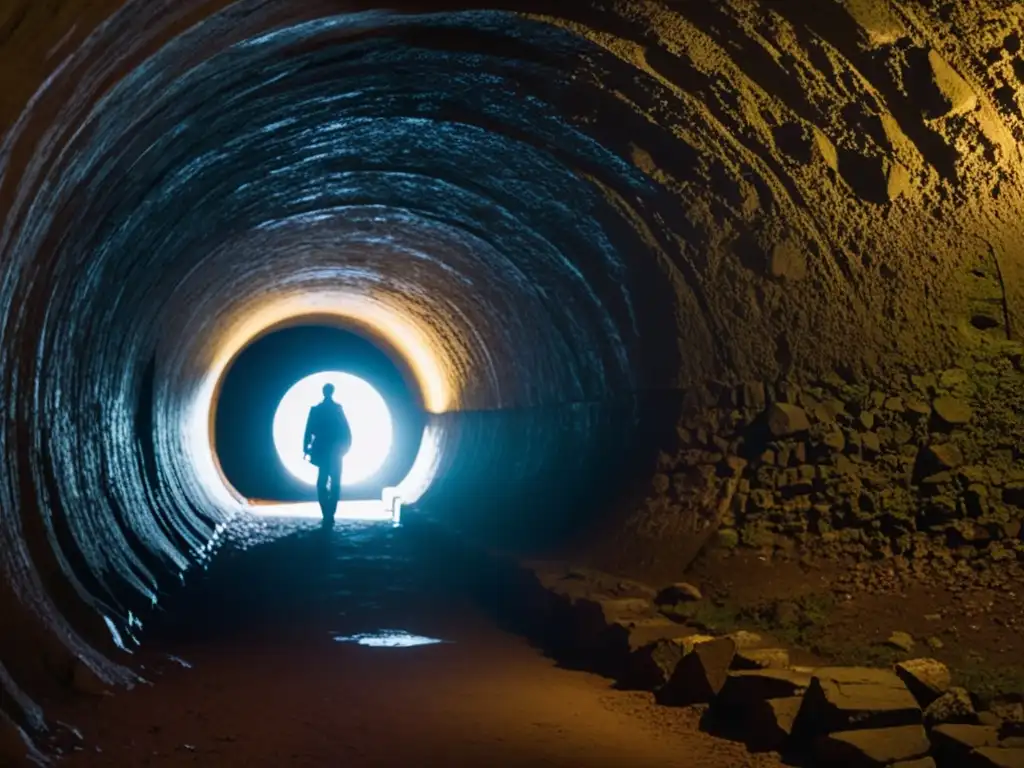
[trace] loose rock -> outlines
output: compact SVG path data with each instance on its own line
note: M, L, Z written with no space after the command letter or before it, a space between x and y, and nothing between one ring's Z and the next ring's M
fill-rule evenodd
M800 407L786 403L776 402L771 405L767 414L767 424L772 435L776 437L785 437L807 431L810 427L810 423L805 411Z
M952 688L927 706L924 712L925 723L929 726L945 724L978 724L978 717L968 691L962 688Z
M886 644L898 650L909 652L913 650L915 642L912 636L906 632L898 631L894 631L887 640Z
M926 707L949 690L952 678L950 671L946 665L934 659L924 658L910 660L898 663L895 667L895 671L914 695L922 707Z
M952 397L944 396L935 399L932 404L935 414L942 423L947 426L955 426L967 424L972 420L973 410L967 403Z
M686 651L682 644L671 640L659 640L642 647L632 654L626 671L620 681L625 687L653 691L657 690L669 680Z
M658 692L657 699L660 703L679 706L710 702L716 697L726 681L736 648L735 643L731 638L724 637L699 644L679 662L671 678Z

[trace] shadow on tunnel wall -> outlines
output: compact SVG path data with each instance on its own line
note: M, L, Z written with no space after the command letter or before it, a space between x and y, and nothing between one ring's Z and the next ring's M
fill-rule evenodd
M561 555L614 528L617 521L645 491L659 452L677 440L676 427L684 402L682 391L667 390L630 395L600 402L562 404L547 407L450 413L434 416L432 424L443 431L445 443L459 446L439 469L438 477L417 507L429 519L452 528L477 543L515 554L534 557Z

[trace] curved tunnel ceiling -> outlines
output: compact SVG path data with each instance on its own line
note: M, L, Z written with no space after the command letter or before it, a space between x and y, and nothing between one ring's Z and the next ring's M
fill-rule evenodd
M824 14L802 3L613 4L537 16L548 4L433 4L393 13L334 2L130 2L37 4L24 0L0 16L0 242L4 420L0 532L6 578L0 606L11 605L25 631L0 640L0 659L21 677L0 676L7 692L35 685L39 665L24 638L47 638L106 679L128 682L133 673L107 660L133 628L128 609L155 597L165 569L182 570L205 555L211 536L239 507L217 475L209 445L209 410L222 367L253 336L295 314L331 313L372 328L405 356L437 421L424 476L555 472L561 455L590 444L586 418L569 439L524 416L514 440L493 439L487 422L443 415L602 403L635 393L696 388L712 381L945 359L965 342L970 270L994 259L1009 332L1020 326L1023 289L1021 162L1024 11L1012 3L837 2ZM10 697L9 713L30 726L37 717L27 698ZM149 362L154 360L152 413L138 395ZM509 464L509 450L529 460Z

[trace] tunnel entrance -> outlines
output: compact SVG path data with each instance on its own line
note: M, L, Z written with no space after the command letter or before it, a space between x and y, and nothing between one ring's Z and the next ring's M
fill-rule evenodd
M400 482L409 472L419 447L426 419L417 385L397 355L359 331L315 318L309 318L270 330L245 346L225 371L214 405L214 451L225 478L239 494L251 501L282 503L310 502L316 500L316 469L304 461L301 442L308 409L319 401L322 385L329 380L337 385L336 399L345 409L353 429L353 442L342 481L346 501L380 500L383 490Z

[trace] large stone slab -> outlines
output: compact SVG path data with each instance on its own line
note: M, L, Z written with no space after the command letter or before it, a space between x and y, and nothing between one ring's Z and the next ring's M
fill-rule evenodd
M942 764L962 765L966 762L971 752L980 747L994 747L999 745L999 737L998 728L994 726L959 724L947 724L934 727L930 733L935 755Z
M937 768L937 765L933 757L928 756L913 760L905 761L901 761L892 764L891 768Z
M1024 768L1024 748L981 747L972 752L964 764L966 768Z
M788 650L781 648L756 648L747 650L739 649L733 661L733 669L740 670L788 669L790 665L790 658Z
M712 636L691 634L683 637L662 638L646 644L632 653L620 681L624 687L643 690L656 691L666 684L673 674L680 661L699 643L714 640Z
M782 751L790 740L798 713L802 704L802 696L770 699L753 702L742 714L740 721L742 725L742 735L749 748L755 751Z
M833 667L815 670L798 719L797 728L802 739L838 731L887 728L921 724L922 714L919 704L895 672L881 669Z
M759 670L733 671L728 673L715 705L724 709L745 710L760 702L771 699L802 698L811 683L811 675L790 670Z
M656 694L659 703L680 706L711 702L718 694L726 682L733 657L736 650L735 642L728 636L697 644L678 664L671 678Z
M593 652L595 669L616 678L621 679L637 667L637 654L643 649L663 641L670 641L694 634L694 630L661 617L645 618L635 619L622 619L614 621L596 638ZM659 658L667 659L664 653L659 653Z
M815 744L814 753L817 764L838 768L880 768L897 762L917 759L927 755L931 745L922 725L910 725L878 729L865 729L833 733L819 738Z

